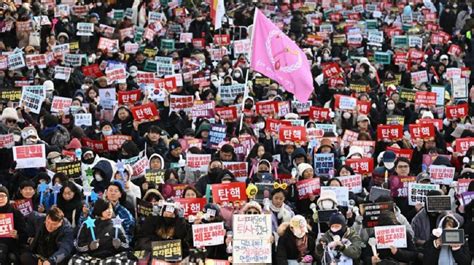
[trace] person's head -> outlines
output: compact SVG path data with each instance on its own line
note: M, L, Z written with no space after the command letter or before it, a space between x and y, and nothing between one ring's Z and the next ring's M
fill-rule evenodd
M424 142L424 146L426 150L436 149L436 141L433 139L429 140L425 140Z
M322 210L327 210L336 209L338 204L335 191L330 190L326 190L322 191L319 198L318 197L317 203L318 207Z
M335 213L330 217L329 224L330 230L333 235L338 235L342 240L342 238L345 233L347 228L346 221L345 217L340 213Z
M98 95L98 91L96 87L92 86L91 87L90 86L86 92L86 95L89 100L94 100Z
M2 207L6 206L9 202L9 194L8 189L4 186L0 186L0 207Z
M308 232L308 227L306 219L302 216L301 215L297 215L293 217L292 217L290 221L290 229L294 236L298 238L303 238Z
M407 158L403 157L399 157L395 162L395 172L400 176L409 176L410 170L410 162Z
M24 199L32 199L36 192L35 189L35 184L33 181L29 180L25 180L20 183L19 191L21 195Z
M169 151L171 155L172 156L176 158L180 158L179 157L182 153L182 148L180 142L176 140L171 140L169 144Z
M397 220L396 216L394 211L385 210L381 212L379 217L378 220L378 224L379 226L398 225L399 223Z
M153 125L152 127L151 125L148 131L147 137L151 142L155 143L159 141L160 139L162 130L157 126Z
M183 198L198 198L202 197L200 193L195 188L191 186L188 186L184 189L183 194Z
M164 166L163 159L159 154L152 154L150 157L149 161L149 165L150 169L155 170L163 169Z
M179 183L179 177L178 172L174 169L166 169L165 174L165 183L170 184L175 184Z
M354 170L349 166L347 165L343 165L345 166L342 166L339 170L337 175L340 176L350 176L355 174Z
M359 115L357 119L357 123L359 128L362 130L367 130L369 128L370 122L369 118L365 115Z
M234 155L234 148L229 144L224 144L219 152L219 157L221 161L230 161L233 159Z
M300 179L309 179L314 177L314 171L311 165L307 163L302 163L298 165L298 175Z
M266 159L261 159L258 164L257 171L258 169L258 173L270 173L271 171L271 162Z
M327 183L327 186L336 187L341 187L343 186L341 181L340 180L336 178L331 178L333 179L329 179Z
M61 190L61 195L64 201L69 201L73 200L76 196L79 197L79 192L77 188L73 182L68 182L70 181L63 183L63 186Z
M249 201L251 202L246 203L243 208L242 210L243 214L249 215L262 214L262 208L258 202L254 201Z
M53 206L48 212L46 216L45 223L45 227L48 232L51 233L55 231L62 226L63 223L64 215L63 211L59 208L55 206Z
M456 217L451 214L448 214L446 215L440 219L440 225L442 229L458 229L460 225L460 223L456 218Z
M106 199L114 204L119 202L124 192L123 187L121 183L117 181L112 181L105 191Z
M8 107L3 110L1 117L3 123L8 129L17 127L17 123L19 119L17 111L14 108Z
M394 111L396 107L396 103L394 99L389 99L388 101L387 99L386 106L388 111Z
M98 218L102 220L110 220L112 217L114 212L113 209L112 203L101 198L99 198L94 204L94 208L92 213L93 217Z
M275 206L277 208L281 208L284 204L286 197L286 191L280 188L278 188L271 191L271 201L274 207Z
M120 121L124 121L130 117L130 113L129 112L125 107L120 107L122 108L119 108L117 112L117 116Z

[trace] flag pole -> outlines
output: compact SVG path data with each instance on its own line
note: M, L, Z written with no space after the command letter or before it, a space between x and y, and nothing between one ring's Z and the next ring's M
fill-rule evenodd
M246 74L245 80L244 93L242 102L240 123L239 134L243 127L244 107L246 99L248 96L249 92L247 84L248 84L249 73L250 71L252 59L253 41L254 34L256 25L257 9L258 10L257 6L255 6L252 31L250 38L251 46L249 53L248 68Z

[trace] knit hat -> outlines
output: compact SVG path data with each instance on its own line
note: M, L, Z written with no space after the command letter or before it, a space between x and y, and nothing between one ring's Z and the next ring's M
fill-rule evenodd
M343 226L343 228L346 224L346 221L344 217L341 213L335 213L330 217L329 221L329 225L332 226L334 224L339 224Z
M99 218L101 217L103 212L107 210L110 206L110 203L101 198L99 198L94 204L94 208L92 214L93 217Z
M290 219L290 226L293 231L294 234L304 234L308 233L307 222L305 218L301 215L296 215Z
M37 131L34 126L30 126L26 127L22 130L21 135L24 140L30 137L34 137L39 138Z
M336 206L338 204L336 194L334 191L330 190L322 190L320 196L317 201L318 207L319 205L321 209L320 202L324 201L325 200L329 200L333 201Z
M303 176L304 171L306 171L308 169L312 169L312 166L310 164L306 163L302 163L298 165L298 176L301 177Z
M242 209L242 213L243 213L247 212L250 208L254 208L255 209L261 214L262 214L262 208L260 204L258 202L254 201L249 201L251 202L246 203Z
M8 196L6 197L9 198L9 193L8 189L4 186L0 186L0 193L4 193Z
M82 147L81 143L78 138L73 138L68 145L65 146L66 149L77 149Z
M364 121L368 121L370 126L370 120L367 115L359 115L357 118L357 123Z
M351 146L349 150L349 152L347 156L347 159L351 158L353 155L358 154L362 157L363 157L364 151L362 147L356 146Z
M181 145L178 140L174 140L174 139L170 141L169 146L169 150L171 151L180 147L181 147Z
M49 80L47 80L43 83L43 87L44 86L46 91L53 91L55 90L53 81Z
M4 109L1 116L2 121L6 121L4 120L9 119L13 120L18 121L19 118L17 112L14 108L8 107Z

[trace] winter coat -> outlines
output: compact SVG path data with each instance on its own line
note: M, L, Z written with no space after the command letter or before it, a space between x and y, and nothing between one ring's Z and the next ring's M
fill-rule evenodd
M65 261L72 255L74 248L73 242L74 238L72 228L68 220L63 220L63 224L58 229L51 233L48 232L44 224L46 219L46 215L35 212L32 212L28 217L29 223L33 225L36 233L31 244L31 251L35 254L39 255L48 259L51 264L57 264Z
M120 246L116 249L112 244L112 242L115 236L115 232L116 228L113 227L112 220L104 220L96 219L95 224L94 231L96 240L99 242L99 247L93 251L90 247L90 243L93 241L91 231L86 225L85 223L82 224L79 230L75 243L76 248L79 253L86 253L91 256L97 258L103 259L124 251L129 248L129 244L124 230L122 227L118 228L118 238L121 242Z
M348 227L346 232L341 240L346 239L352 243L350 245L346 245L341 252L344 255L348 257L348 258L352 258L353 262L355 265L359 264L359 260L361 255L361 251L363 243L358 235L354 229ZM334 234L329 230L322 235L320 240L329 243L333 241ZM316 255L318 260L321 261L324 253L323 246L318 242L316 249Z
M105 160L101 160L91 169L101 171L103 174L103 180L99 181L93 176L93 179L90 186L94 187L94 191L97 193L104 192L104 191L107 187L109 184L113 174L113 168L111 163Z
M399 263L405 263L416 262L418 257L418 253L416 248L413 242L412 236L407 232L407 248L399 248L395 255L392 253L390 249L378 249L377 252L381 260L386 260L395 261ZM364 262L364 264L371 264L371 257L374 256L370 245L367 244L365 248L362 251L362 259Z
M281 265L287 265L289 260L298 260L300 255L298 252L296 244L296 238L292 232L289 227L289 223L284 223L278 228L278 232L280 236L278 241L276 257L276 264ZM310 229L308 226L307 241L307 255L311 255L314 261L316 257L315 252L315 245L316 235L310 231Z

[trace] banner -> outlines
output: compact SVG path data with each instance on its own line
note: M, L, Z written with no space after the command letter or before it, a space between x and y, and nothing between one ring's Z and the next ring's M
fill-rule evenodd
M393 246L397 248L407 248L407 242L406 227L403 225L391 225L389 226L378 226L374 227L374 230L377 243L377 249L388 249Z
M192 224L193 242L194 242L193 246L197 247L210 246L215 246L219 245L224 244L224 237L226 233L223 222L217 222L219 223L199 224Z
M234 202L238 201L241 202L247 200L246 187L246 183L236 182L232 182L234 183L214 184L211 185L213 202L219 204L226 202Z
M309 198L311 196L316 196L320 194L321 185L320 184L320 179L318 178L310 178L312 179L307 179L296 182L296 186L298 194L298 199L301 200Z
M13 158L16 162L16 169L31 168L39 168L46 167L46 163L45 144L39 144L35 145L13 146Z

